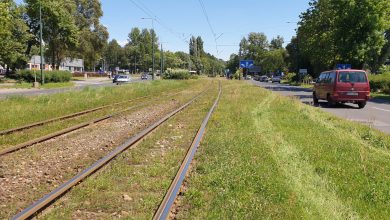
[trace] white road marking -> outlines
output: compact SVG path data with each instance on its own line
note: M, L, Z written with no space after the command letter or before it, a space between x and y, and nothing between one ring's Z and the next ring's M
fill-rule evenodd
M383 111L390 112L390 110L379 108L375 107L371 107L374 109L380 110Z

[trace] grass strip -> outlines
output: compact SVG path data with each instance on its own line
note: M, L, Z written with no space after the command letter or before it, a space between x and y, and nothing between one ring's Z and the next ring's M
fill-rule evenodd
M295 100L289 99L263 89L237 82L225 82L222 99L210 122L208 130L196 159L196 163L187 184L188 189L184 195L177 219L267 219L271 218L284 219L344 219L348 218L385 219L390 215L390 178L388 174L390 170L389 136L358 123L345 121L313 107L304 105Z

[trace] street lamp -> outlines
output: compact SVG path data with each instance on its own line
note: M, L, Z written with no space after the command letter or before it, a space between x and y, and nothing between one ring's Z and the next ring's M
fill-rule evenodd
M41 81L42 85L44 84L44 80L43 67L43 52L42 43L43 45L42 34L43 27L42 20L42 5L40 0L39 2L39 8L40 24L40 65L41 77Z
M163 43L168 43L166 42L160 42L161 49L160 53L161 53L160 57L161 56L160 58L161 64L160 77L162 78L164 71L164 54L163 47Z
M152 34L152 80L156 79L155 78L154 68L155 64L155 54L154 49L155 51L154 44L154 37ZM154 20L156 19L152 18L142 18L140 19L147 20L151 20L152 22L152 29L154 34L155 34L154 27Z

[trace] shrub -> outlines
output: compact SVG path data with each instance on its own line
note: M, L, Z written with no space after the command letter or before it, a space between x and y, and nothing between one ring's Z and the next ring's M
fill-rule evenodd
M243 78L243 74L242 74L241 70L238 69L233 76L233 79L242 79Z
M376 92L384 92L382 93L390 94L390 73L386 73L382 74L374 75L369 75L369 76L371 91Z
M182 80L193 79L197 78L196 76L192 76L189 72L188 70L180 69L169 69L164 73L163 78L164 79L173 79Z
M290 72L288 73L286 73L283 78L285 80L288 82L290 82L295 81L296 75L296 73Z
M69 82L71 79L72 75L70 72L66 71L44 71L44 78L46 83L53 82ZM41 80L41 76L40 71L24 70L19 70L14 77L18 80L21 81L30 82L34 82L35 80L35 75L36 73L36 78L39 83Z

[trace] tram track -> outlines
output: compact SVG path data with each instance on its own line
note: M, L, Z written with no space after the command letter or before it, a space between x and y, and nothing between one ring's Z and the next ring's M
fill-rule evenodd
M51 139L83 128L95 124L120 115L131 110L144 106L151 103L156 99L160 99L161 97L158 98L154 98L150 101L142 102L139 104L134 105L122 110L115 112L84 122L44 135L15 145L4 149L0 149L0 157L2 156L19 150ZM72 118L76 117L100 110L106 108L142 99L148 98L150 96L141 97L126 101L91 109L73 114L51 119L20 127L8 130L9 132L3 131L4 135L31 128L54 122ZM164 94L161 96L173 96L181 93L185 90L172 93Z
M113 150L108 154L96 162L91 166L81 172L67 182L63 184L54 190L46 196L42 198L26 209L14 217L14 219L24 219L29 218L33 216L43 208L45 207L65 192L67 191L82 180L98 170L115 157L119 154L127 149L142 139L162 124L167 120L175 115L179 112L186 108L191 104L198 98L208 90L206 89L197 95L185 104L165 116L123 143L123 144Z

